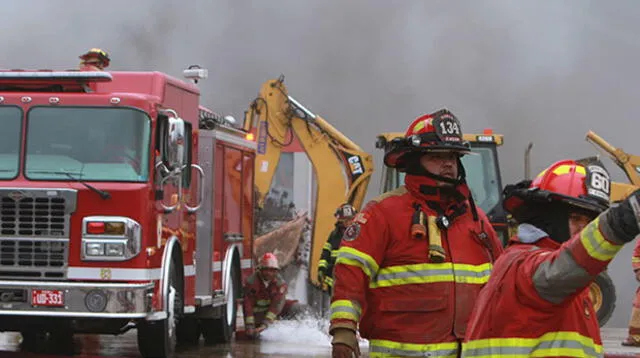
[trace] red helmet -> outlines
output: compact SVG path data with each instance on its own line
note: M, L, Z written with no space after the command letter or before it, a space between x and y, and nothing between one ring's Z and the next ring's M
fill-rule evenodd
M408 128L404 137L391 141L391 145L384 157L384 164L390 167L403 171L406 167L406 162L407 154L419 152L452 151L463 155L471 152L469 144L463 140L463 136L460 123L456 117L445 108L434 113L423 115L414 120Z
M575 210L582 210L594 215L601 213L609 207L610 193L610 180L609 173L596 158L587 158L578 161L570 160L558 161L543 171L532 181L524 181L514 185L507 186L504 191L505 199L503 204L505 209L513 214L517 221L518 211L530 203L563 203Z
M84 54L78 57L85 62L91 59L96 59L102 62L104 67L108 67L110 62L110 59L107 53L101 49L97 48L92 48Z
M260 269L265 268L279 269L278 259L277 258L274 254L269 252L270 253L265 253L262 257L260 261L259 267Z
M344 220L353 218L356 215L357 211L351 204L347 203L346 203L342 205L336 210L336 211L334 215L338 220Z

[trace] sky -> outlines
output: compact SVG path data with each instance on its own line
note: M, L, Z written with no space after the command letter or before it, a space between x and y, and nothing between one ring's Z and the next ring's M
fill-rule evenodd
M209 78L201 82L202 103L222 114L231 114L239 120L264 81L283 75L290 94L372 154L378 167L383 159L374 145L378 132L403 131L416 116L446 107L460 119L464 132L479 132L488 127L506 136L500 155L504 184L522 179L524 149L532 140L532 173L537 173L556 160L599 154L584 138L590 129L628 152L640 154L636 114L640 84L640 37L640 3L632 0L600 1L576 0L550 1L521 0L449 1L316 0L224 1L115 0L102 2L33 0L5 3L0 30L4 35L0 47L0 68L72 68L78 64L77 56L93 46L109 51L112 70L158 70L180 77L184 68L195 63L209 70ZM635 284L628 257L616 259L612 268L619 288L618 308L611 322L619 327L626 326ZM612 162L604 160L615 180L626 180ZM370 196L379 190L376 172L369 189Z

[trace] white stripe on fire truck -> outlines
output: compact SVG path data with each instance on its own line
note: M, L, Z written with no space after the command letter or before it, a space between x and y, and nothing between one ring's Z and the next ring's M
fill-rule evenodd
M252 260L250 259L242 259L240 263L241 269L247 269L252 267ZM214 272L218 272L222 271L222 261L213 261L212 270Z
M70 279L85 279L126 281L127 280L138 280L142 281L149 280L159 280L161 277L161 269L117 268L106 268L68 267L67 276ZM194 265L184 265L184 272L185 276L195 276L196 271Z
M241 265L241 269L245 269L253 267L252 266L252 260L250 259L242 259L241 262L240 267Z

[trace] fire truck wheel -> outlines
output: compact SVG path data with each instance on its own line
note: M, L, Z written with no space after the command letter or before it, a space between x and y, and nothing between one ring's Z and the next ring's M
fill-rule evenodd
M167 315L166 319L155 321L141 321L137 329L138 347L140 352L143 357L160 357L158 358L172 357L175 351L177 340L176 330L179 314L182 308L182 296L178 290L178 274L172 266L169 273L168 292L164 292L163 296L166 298L165 306Z
M606 271L604 271L596 277L594 281L590 284L589 289L590 297L596 313L600 327L604 326L608 321L612 315L615 308L616 298L616 293L614 283Z
M176 333L177 335L177 342L178 346L186 347L193 346L198 344L201 332L198 324L198 320L194 317L190 316L186 316L181 319L178 324Z
M231 295L225 305L221 307L221 314L220 318L214 319L205 319L201 320L201 327L203 336L206 344L208 345L220 343L228 343L231 339L235 330L237 307L236 303L240 292L240 285L239 280L240 274L236 264L231 267L233 267L230 277L230 286L229 291Z

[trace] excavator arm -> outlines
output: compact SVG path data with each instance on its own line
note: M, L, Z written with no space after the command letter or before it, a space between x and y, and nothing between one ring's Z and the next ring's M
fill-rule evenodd
M335 221L334 212L343 203L350 203L359 211L363 203L373 170L373 162L371 154L364 152L361 148L318 115L314 114L289 95L281 77L276 80L270 80L264 83L257 98L253 101L245 114L244 129L248 131L253 129L257 134L257 151L255 165L255 182L258 192L258 207L262 209L266 197L269 192L275 172L279 162L282 148L290 143L295 135L313 166L317 185L315 196L315 207L313 208L311 248L309 267L309 279L316 286L322 285L317 280L318 264L323 246L334 226Z
M612 159L625 173L631 184L615 182L611 182L611 202L617 202L623 200L634 191L640 187L640 156L632 155L625 152L620 148L614 147L601 137L592 131L588 131L585 139L605 151Z

